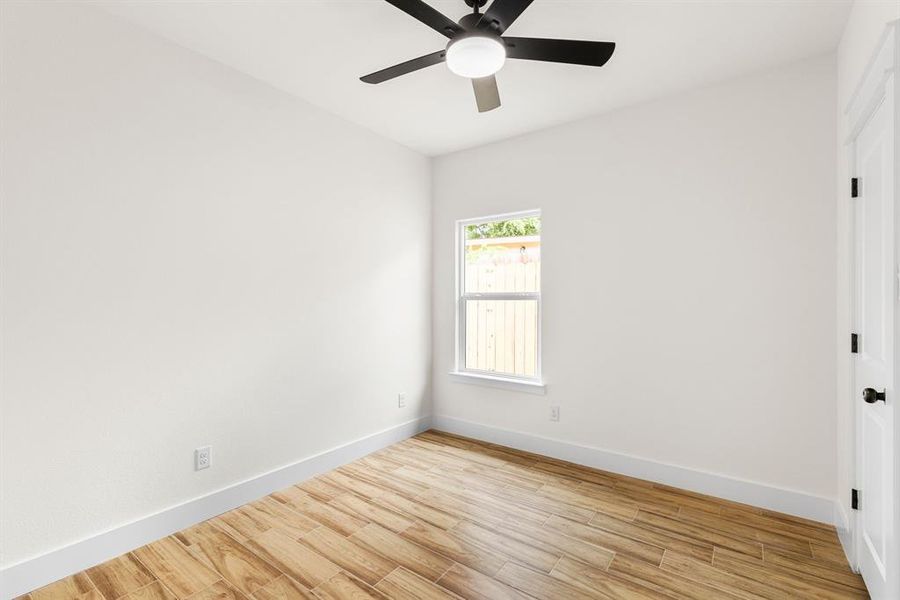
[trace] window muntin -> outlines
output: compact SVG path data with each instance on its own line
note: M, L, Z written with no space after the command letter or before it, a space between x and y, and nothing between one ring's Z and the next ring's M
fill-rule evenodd
M535 381L540 381L540 289L541 285L540 236L541 221L539 211L520 213L460 221L457 228L460 251L457 258L459 275L457 308L458 342L457 371Z

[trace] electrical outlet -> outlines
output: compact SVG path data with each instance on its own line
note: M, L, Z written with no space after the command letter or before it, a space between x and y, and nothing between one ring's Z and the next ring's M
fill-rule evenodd
M550 421L558 422L560 418L560 406L550 406Z
M211 465L211 446L206 446L195 449L195 469L197 471L209 468Z
M406 405L406 395L405 393L402 393L398 394L398 407L403 409Z

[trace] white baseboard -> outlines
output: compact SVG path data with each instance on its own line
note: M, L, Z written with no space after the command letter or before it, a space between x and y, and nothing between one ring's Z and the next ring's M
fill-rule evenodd
M430 428L430 417L425 416L370 435L206 495L166 509L154 514L36 557L5 568L0 573L0 597L6 599L15 597L105 561L200 522L323 472L330 470Z
M654 461L598 448L585 446L525 433L497 428L445 416L435 415L431 425L436 429L608 471L655 482L834 525L835 511L835 500L812 495L798 491Z

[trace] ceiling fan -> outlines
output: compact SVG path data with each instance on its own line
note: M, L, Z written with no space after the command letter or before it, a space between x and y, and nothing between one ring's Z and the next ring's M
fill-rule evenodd
M416 58L361 77L362 82L377 84L445 61L451 72L471 79L479 113L497 109L501 104L495 75L509 58L533 60L602 67L613 54L615 43L556 39L505 37L501 36L534 0L494 0L484 14L479 11L488 0L463 0L474 11L455 22L421 0L385 0L450 39L445 49Z

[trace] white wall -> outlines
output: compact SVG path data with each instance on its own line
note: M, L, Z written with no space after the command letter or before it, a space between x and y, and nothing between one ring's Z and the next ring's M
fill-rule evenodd
M850 132L844 112L885 29L887 23L900 18L900 3L893 0L878 1L868 0L857 0L853 6L837 52L837 99L836 112L838 145L836 206L837 222L837 365L836 369L838 498L845 515L851 515L849 490L855 487L854 410L860 392L851 388L850 354L847 350L848 336L851 330L850 309L850 219L852 204L849 200L849 175L848 150L844 143Z
M428 413L430 349L430 180L427 159L243 75L94 10L73 4L3 2L0 55L2 150L2 230L2 428L0 432L2 566L6 566L371 433ZM212 444L213 468L194 473L193 448ZM408 393L407 409L397 409L396 393Z
M830 498L835 495L835 281L834 262L835 70L833 57L824 57L434 160L434 414L608 450ZM543 363L548 390L546 397L451 382L446 374L453 368L454 220L532 208L543 209ZM548 421L550 404L561 405L560 423Z

